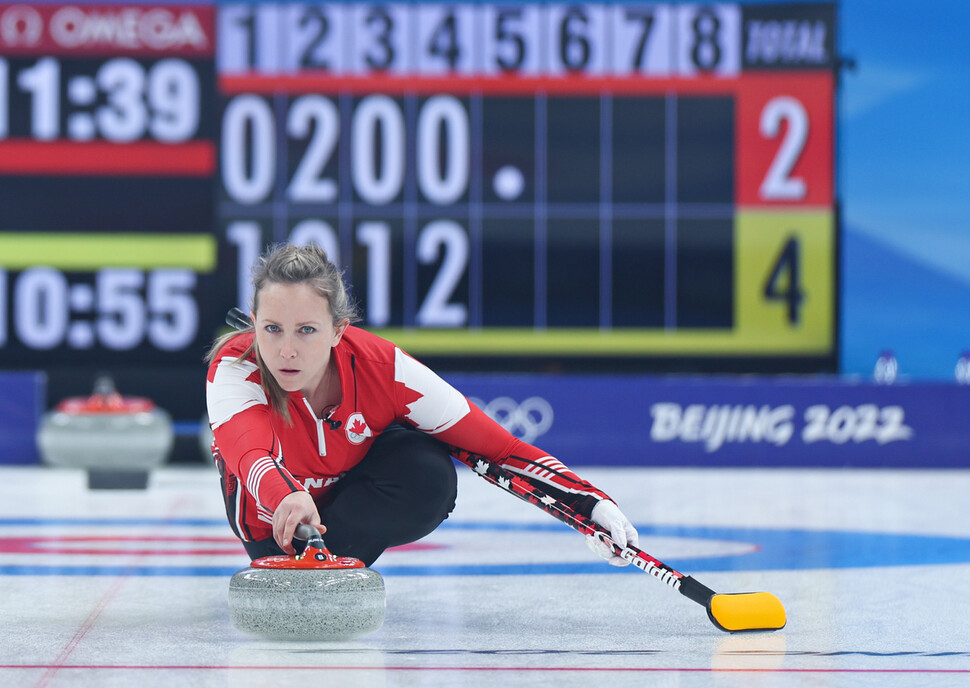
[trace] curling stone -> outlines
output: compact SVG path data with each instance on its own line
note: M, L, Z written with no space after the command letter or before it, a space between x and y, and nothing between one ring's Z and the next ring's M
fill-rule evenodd
M58 467L87 469L89 489L143 489L147 486L149 471L165 462L174 444L173 425L169 415L147 398L121 396L110 376L100 376L95 383L92 395L88 397L72 397L65 399L43 417L37 436L38 447L43 463Z
M237 629L264 639L321 641L349 639L378 630L383 623L385 611L385 588L381 575L356 558L335 556L327 549L321 536L315 528L301 523L295 535L308 541L304 552L295 556L270 556L254 560L250 567L240 570L231 577L229 589L229 608L231 622Z

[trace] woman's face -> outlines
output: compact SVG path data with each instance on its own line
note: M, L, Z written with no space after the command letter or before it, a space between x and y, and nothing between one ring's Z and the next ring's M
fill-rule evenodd
M347 325L346 321L334 327L329 301L306 283L292 284L270 283L263 287L258 296L258 311L252 314L259 353L265 365L282 388L288 392L301 391L308 396L316 390L322 381L330 359L332 347L338 343Z

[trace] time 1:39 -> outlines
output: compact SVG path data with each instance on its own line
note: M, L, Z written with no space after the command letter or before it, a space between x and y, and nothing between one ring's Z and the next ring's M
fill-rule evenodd
M200 85L197 73L187 61L173 58L160 60L148 66L129 58L120 57L107 60L91 75L81 74L66 76L66 88L62 89L62 64L57 58L43 57L32 64L0 58L0 140L10 136L25 137L43 141L61 138L83 141L98 137L115 142L131 142L146 136L167 143L179 143L192 138L198 130L200 115ZM26 131L17 131L19 119L29 120ZM25 110L29 116L15 119L13 114ZM62 109L66 113L66 131L62 131ZM67 102L67 108L61 108L62 94Z

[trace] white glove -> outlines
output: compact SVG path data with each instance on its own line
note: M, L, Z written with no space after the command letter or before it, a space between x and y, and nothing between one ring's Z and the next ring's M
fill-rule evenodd
M638 533L630 521L620 510L614 502L607 500L601 500L594 507L591 514L591 520L609 531L611 539L620 547L624 547L628 545L639 546L639 540ZM586 539L588 548L602 558L607 559L610 565L619 566L627 566L630 562L614 554L610 547L593 535L587 535Z

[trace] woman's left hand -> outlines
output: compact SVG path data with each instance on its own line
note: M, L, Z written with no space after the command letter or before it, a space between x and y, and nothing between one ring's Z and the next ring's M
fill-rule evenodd
M629 545L638 546L639 542L638 533L630 521L620 510L614 502L607 500L600 500L593 509L591 515L591 520L609 531L611 539L621 548ZM616 566L627 566L631 562L614 554L610 547L592 535L587 535L586 539L588 547L596 554L608 560L609 564Z

